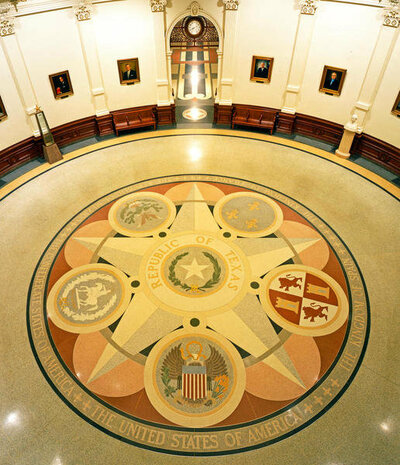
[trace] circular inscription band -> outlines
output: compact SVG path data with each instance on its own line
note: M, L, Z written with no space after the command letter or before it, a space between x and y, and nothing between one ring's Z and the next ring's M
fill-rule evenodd
M209 233L195 232L172 236L162 241L143 258L140 274L141 280L147 283L146 291L149 297L157 305L172 312L183 314L198 312L202 314L221 311L229 309L242 299L249 285L249 273L246 258L241 250L230 241Z
M317 428L313 423L339 399L354 378L366 349L370 324L367 293L361 273L350 251L337 234L318 216L302 204L280 192L245 180L211 175L177 175L136 183L102 197L76 214L56 235L43 253L32 278L27 305L27 323L31 346L39 366L49 383L62 400L91 425L118 439L136 446L170 454L193 456L207 456L229 454L264 447L293 435L304 427Z

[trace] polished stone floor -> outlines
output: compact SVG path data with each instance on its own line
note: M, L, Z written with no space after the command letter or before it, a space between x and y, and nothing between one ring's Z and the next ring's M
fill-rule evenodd
M303 465L396 465L399 453L399 264L399 190L389 181L350 161L338 160L333 154L294 141L239 131L205 129L149 132L106 141L76 150L51 167L44 163L7 184L0 191L1 312L4 323L1 332L1 464L36 465L152 464L157 463L276 464L282 461Z

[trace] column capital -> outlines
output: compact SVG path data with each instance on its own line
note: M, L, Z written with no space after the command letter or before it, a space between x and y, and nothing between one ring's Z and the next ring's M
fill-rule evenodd
M384 8L383 15L384 19L383 25L389 27L398 28L400 25L400 0L383 0Z
M167 4L167 0L150 0L151 11L155 13L157 12L161 12L165 11L165 8Z
M79 0L74 8L74 12L76 17L78 21L86 21L91 19L92 11L92 0Z
M239 0L223 0L224 5L226 10L238 10L239 2Z
M315 15L316 11L318 7L318 1L320 0L301 0L299 1L300 9L300 14L311 15Z
M15 34L15 15L14 11L10 2L5 2L0 8L0 36L3 37L10 35Z

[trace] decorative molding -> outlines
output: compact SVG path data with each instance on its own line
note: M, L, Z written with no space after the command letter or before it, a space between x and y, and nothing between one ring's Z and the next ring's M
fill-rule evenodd
M92 11L93 9L91 0L82 0L78 2L79 3L75 6L74 11L75 15L78 21L86 21L91 19Z
M190 5L189 7L191 16L198 16L200 11L200 6L198 2L197 1L193 1Z
M167 4L167 0L150 0L151 10L153 12L162 12L164 11Z
M239 0L223 0L224 5L226 10L238 10L239 2Z
M384 0L383 4L384 8L384 13L383 11L384 19L383 25L389 27L398 28L400 24L400 0Z
M302 14L309 15L313 15L315 14L318 7L318 0L300 0L299 5L300 3L300 13Z
M15 13L12 6L10 2L5 2L0 8L0 36L3 37L14 34L15 32Z

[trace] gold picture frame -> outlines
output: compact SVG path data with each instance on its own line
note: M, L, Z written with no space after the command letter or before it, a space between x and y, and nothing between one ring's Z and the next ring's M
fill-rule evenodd
M273 68L274 58L268 57L257 56L253 56L251 69L250 80L258 82L267 83L271 82L272 68Z
M5 108L4 104L1 97L0 98L0 122L4 120L8 117L7 112Z
M400 115L400 90L398 94L398 95L395 101L394 105L392 109L392 114L393 114L399 117Z
M120 82L121 85L125 85L134 84L140 81L140 73L139 69L138 58L132 58L128 59L123 59L117 60L118 70Z
M342 91L343 86L347 71L346 69L339 68L325 65L323 71L320 85L319 89L320 91L328 94L340 96Z
M51 85L53 93L55 99L61 99L74 94L73 89L68 69L64 71L60 72L49 75L49 78Z

